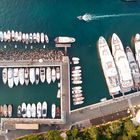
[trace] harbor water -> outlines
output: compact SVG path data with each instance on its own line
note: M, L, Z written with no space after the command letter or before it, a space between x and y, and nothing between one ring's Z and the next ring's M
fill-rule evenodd
M64 0L57 1L53 0L52 1L48 0L37 1L37 0L24 1L12 0L14 1L6 0L0 0L0 30L3 31L12 30L24 32L26 33L43 32L47 34L50 40L50 43L46 45L46 48L55 49L54 42L54 38L58 36L70 36L76 38L76 41L68 51L68 55L71 57L76 56L80 58L80 64L82 68L83 94L85 98L85 102L80 106L74 106L71 102L71 107L72 109L96 103L101 99L105 97L109 99L110 98L101 66L99 57L97 51L97 41L100 36L104 36L109 43L112 33L117 33L123 43L124 47L131 44L131 37L140 31L140 13L139 6L140 8L140 3L138 2L127 3L120 0L112 1L114 0L94 1L96 0L91 1L79 0L76 1L72 0L68 1ZM13 104L15 108L23 102L28 103L32 103L43 102L45 99L48 103L49 117L51 113L51 104L54 103L58 106L60 103L56 96L58 87L57 86L57 82L53 84L48 85L47 83L36 85L22 86L20 85L11 89L0 80L0 104ZM92 14L93 17L91 21L87 22L77 19L77 16L83 15L86 13ZM24 50L24 45L21 45L21 43L1 43L0 47L3 49L5 44L7 48L14 48L14 44L19 48L23 48ZM33 48L39 47L43 47L43 45L32 44ZM30 49L30 45L27 45L28 49ZM16 108L14 111L16 112Z

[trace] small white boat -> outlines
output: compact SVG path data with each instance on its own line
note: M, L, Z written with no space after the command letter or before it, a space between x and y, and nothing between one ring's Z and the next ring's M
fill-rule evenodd
M12 41L16 41L15 40L14 38L16 37L14 37L15 35L14 30L12 30L11 33L11 37Z
M82 93L80 93L72 95L73 99L74 98L82 97Z
M32 43L33 41L33 34L31 32L29 35L29 42Z
M77 57L72 57L72 61L78 61L81 60Z
M5 31L3 34L3 38L6 43L7 40L7 33Z
M31 109L31 115L34 119L36 116L36 106L33 102Z
M72 70L73 75L75 73L81 73L81 70Z
M38 32L36 35L36 39L37 43L40 43L40 34Z
M3 107L3 113L4 117L7 117L8 113L8 110L6 109L8 109L6 104L4 104Z
M72 90L72 94L76 94L84 92L80 89L79 90L75 89L77 90Z
M61 96L61 91L62 90L58 89L57 94L57 98L60 98Z
M14 40L17 41L18 41L18 32L16 31L15 33Z
M81 66L75 66L71 68L74 70L80 70L81 68Z
M19 68L19 80L21 85L25 84L24 83L24 68Z
M56 77L56 73L55 68L52 68L51 75L53 83L54 81L55 83Z
M27 32L25 35L25 41L27 45L29 41L29 34Z
M25 68L24 73L25 80L25 84L28 85L29 83L29 69L27 68Z
M55 118L56 114L56 105L54 104L52 104L51 114L53 119Z
M38 102L37 105L37 117L40 118L42 113L42 107L40 102Z
M81 73L76 73L72 74L72 77L77 77L81 76Z
M49 39L47 35L45 33L45 39L46 43L49 43Z
M82 81L80 80L76 80L71 82L74 84L82 84Z
M72 80L74 81L81 80L82 79L80 75L79 77L73 77Z
M17 117L21 117L22 115L22 107L19 105L17 109Z
M7 37L8 43L11 39L11 34L9 30L7 32Z
M25 118L26 116L26 110L27 112L26 104L24 103L22 103L22 117Z
M28 118L31 118L31 104L27 104L27 108L26 115Z
M22 35L22 42L24 43L26 40L26 36L24 32Z
M3 42L3 33L4 32L0 31L0 41Z
M85 14L81 16L77 16L77 17L79 20L83 20L87 22L88 22L94 19L94 16L90 14L86 13Z
M41 41L40 39L41 43L44 43L44 36L45 38L44 33L41 33L40 38L41 36Z
M29 78L31 83L33 84L35 81L35 68L30 68Z
M8 79L8 77L7 72L8 74L7 68L4 68L2 71L2 79L4 84L6 84L6 83Z
M58 66L56 69L56 79L59 80L60 78L60 68Z
M51 76L51 68L49 67L47 67L46 72L46 79L48 83L49 84L50 84L52 79Z
M36 43L36 33L33 33L33 42Z
M35 77L36 80L35 81L37 85L39 82L39 73L40 69L38 68L36 68Z
M11 89L14 85L13 74L13 69L12 68L8 68L8 85Z
M62 44L66 44L65 43L67 44L75 42L75 38L71 37L63 37L59 36L61 37L56 37L54 41L56 42L54 43L60 44L58 43Z
M84 103L84 101L79 101L72 103L75 105L79 105Z
M8 117L12 117L12 105L10 105L12 104L8 105Z
M42 117L45 118L47 117L47 102L45 100L42 104Z
M18 35L18 41L21 42L22 40L22 32L19 32Z
M84 97L76 97L78 98L74 98L73 101L76 102L83 101L84 99Z
M43 84L45 81L45 68L40 68L40 79Z
M80 86L76 86L71 88L74 90L81 90L83 88Z
M13 73L14 77L14 82L16 86L18 85L19 81L19 76L18 71L19 73L18 68L14 68L13 72L14 70L14 75Z

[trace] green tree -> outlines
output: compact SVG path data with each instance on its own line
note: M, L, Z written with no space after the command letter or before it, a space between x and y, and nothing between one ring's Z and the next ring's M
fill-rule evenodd
M93 126L89 128L88 131L88 132L90 139L95 140L99 139L98 138L98 129L94 126Z

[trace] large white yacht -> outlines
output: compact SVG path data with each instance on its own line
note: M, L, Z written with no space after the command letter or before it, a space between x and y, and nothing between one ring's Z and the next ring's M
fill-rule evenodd
M60 36L58 37L56 37L54 41L56 42L54 43L59 43L63 44L64 43L69 43L67 44L75 42L75 38L69 37L67 37L63 36L65 37Z
M12 68L8 68L8 85L11 89L14 85L13 72L13 69Z
M108 88L110 95L114 95L119 93L120 89L119 82L118 73L116 68L115 63L112 56L108 45L105 39L103 39L105 38L101 36L98 41L98 49L101 61L101 63L104 74Z
M112 52L116 65L118 70L120 83L121 91L123 93L130 91L133 86L133 81L132 77L131 72L127 58L125 53L124 50L122 43L119 37L114 33L112 36L111 42L112 48Z

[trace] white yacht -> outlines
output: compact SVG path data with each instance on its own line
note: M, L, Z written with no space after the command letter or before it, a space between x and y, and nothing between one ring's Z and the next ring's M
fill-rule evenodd
M17 108L17 117L21 117L22 115L22 107L19 105Z
M36 35L36 39L37 43L40 43L40 34L38 32Z
M42 111L42 107L40 102L38 102L37 105L37 117L40 118L41 118Z
M72 74L72 77L77 77L81 76L81 73L76 73Z
M75 73L81 73L81 70L72 70L73 75Z
M45 33L45 39L46 43L49 43L49 39L47 35Z
M33 33L33 42L36 43L36 33Z
M12 68L8 68L8 85L11 89L14 85L13 72L13 69Z
M40 79L43 84L45 81L46 76L45 73L45 68L43 67L41 68L40 69Z
M56 105L54 104L52 104L51 114L53 119L55 118L56 114Z
M44 36L45 38L44 33L41 33L40 37L41 37L40 41L42 42L40 43L44 43Z
M39 82L39 73L40 69L38 68L36 68L35 77L36 80L35 81L37 85Z
M11 34L9 29L7 32L7 41L10 42L11 40Z
M77 105L79 105L84 103L84 101L76 101L72 104Z
M18 41L21 42L22 40L22 32L19 32L18 35Z
M60 98L61 96L61 91L62 90L58 89L57 94L57 98Z
M19 81L22 86L24 83L24 68L19 68Z
M47 102L45 100L42 104L42 117L45 118L47 117Z
M18 71L19 73L18 68L14 68L13 72L14 72L13 76L14 74L14 82L16 86L18 85L19 81L19 75Z
M8 73L7 68L4 68L2 71L2 79L4 84L6 84L8 79Z
M79 77L73 77L72 79L73 81L77 81L82 79L80 75Z
M59 80L60 78L60 67L56 67L56 79Z
M26 40L26 36L24 32L22 35L22 41L24 44Z
M33 102L31 109L31 115L34 119L36 116L36 106Z
M76 86L71 88L74 90L81 90L83 88L80 86Z
M82 84L82 81L80 80L76 80L71 82L74 84L78 84L76 85L81 84Z
M121 91L123 93L130 91L133 86L133 81L132 77L131 72L127 58L125 53L124 50L122 43L119 37L114 33L112 36L111 42L112 48L112 52L116 65L118 70L120 83Z
M35 68L30 68L29 77L31 83L33 84L35 81Z
M138 32L135 36L134 42L135 44L135 52L136 60L138 64L138 65L140 69L140 34Z
M25 43L28 44L29 40L29 34L27 32L25 35Z
M47 67L46 72L46 79L48 83L49 84L50 84L52 79L51 76L51 68L49 67Z
M15 33L14 40L17 41L18 41L18 32L16 31Z
M33 41L33 34L31 32L29 35L29 42L32 43Z
M4 32L0 31L0 41L3 42L3 33Z
M82 93L77 93L79 94L73 94L72 97L75 98L82 97Z
M22 108L21 106L22 110L21 108L22 113L22 117L25 118L26 116L26 110L27 112L26 104L24 103L22 103Z
M4 117L7 117L8 113L8 109L6 104L4 104L3 107L3 113Z
M85 13L84 15L76 17L80 20L83 20L87 22L91 21L92 19L93 21L93 15L89 14L90 13Z
M83 92L82 89L78 89L80 90L77 89L76 90L72 90L72 94L78 94Z
M76 70L80 70L81 68L81 66L75 66L71 69Z
M54 41L56 42L54 43L60 44L58 43L63 44L67 43L67 44L75 42L75 38L71 37L64 37L66 36L63 37L59 36L61 37L56 37Z
M73 64L79 64L80 59L77 57L72 57L72 60Z
M12 30L11 33L11 37L12 41L15 41L15 38L14 40L15 36L14 30Z
M26 115L28 118L31 118L31 104L27 104L27 108Z
M29 68L25 68L24 73L25 80L25 84L28 85L29 83Z
M55 82L56 78L56 73L55 68L52 68L51 73L52 81Z
M85 100L84 99L84 97L77 97L72 99L74 100L72 101L77 102Z
M115 63L112 55L111 54L109 47L105 39L103 39L105 38L101 36L98 41L98 49L101 61L101 63L104 74L108 88L110 95L114 95L119 94L120 89L119 80L117 69L115 65Z
M7 40L7 33L5 31L3 34L3 38L6 43Z

